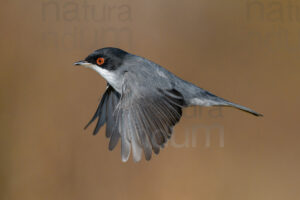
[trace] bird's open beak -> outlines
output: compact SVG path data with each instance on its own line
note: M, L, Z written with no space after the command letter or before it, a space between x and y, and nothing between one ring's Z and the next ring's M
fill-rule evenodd
M89 63L85 61L79 61L77 62L76 62L72 65L79 66L77 65L81 66L86 65Z

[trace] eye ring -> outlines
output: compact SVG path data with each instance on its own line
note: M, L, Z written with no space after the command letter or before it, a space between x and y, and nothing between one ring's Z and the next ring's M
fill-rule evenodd
M104 62L104 58L100 57L99 58L98 57L96 61L98 65L102 65Z

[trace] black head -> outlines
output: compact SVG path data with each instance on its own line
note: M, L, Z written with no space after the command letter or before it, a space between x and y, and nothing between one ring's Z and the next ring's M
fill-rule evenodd
M97 65L97 66L110 71L114 71L114 70L118 69L118 67L122 65L124 58L128 53L120 49L111 47L107 47L105 48L99 49L95 51L86 57L84 61L80 61L73 64L77 65L81 65L85 63L94 64L92 65Z

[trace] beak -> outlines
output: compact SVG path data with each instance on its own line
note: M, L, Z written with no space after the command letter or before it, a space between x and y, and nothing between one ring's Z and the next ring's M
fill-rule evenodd
M79 66L80 66L88 64L88 62L84 61L80 61L76 62L72 65Z

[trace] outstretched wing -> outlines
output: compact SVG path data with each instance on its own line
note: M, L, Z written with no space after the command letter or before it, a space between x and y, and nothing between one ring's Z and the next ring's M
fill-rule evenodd
M141 158L142 151L144 151L146 160L151 160L152 150L158 155L160 149L171 135L172 133L172 128L180 119L182 114L183 98L179 92L173 89L163 90L155 88L144 87L132 81L127 81L131 79L125 75L122 91L122 95L114 113L112 118L116 119L114 130L120 133L121 137L121 147L122 161L126 162L130 156L131 148L132 147L133 158L137 163Z
M98 120L95 128L93 134L96 135L99 131L102 126L106 123L106 137L110 138L109 147L110 151L111 149L112 151L117 144L120 137L118 130L114 128L116 119L114 119L113 114L116 107L119 102L120 98L120 94L113 89L110 85L108 85L106 90L102 97L102 98L96 111L94 115L87 125L86 124L85 129L95 120L98 118Z
M182 106L185 104L182 96L176 89L164 89L144 87L135 82L128 81L129 77L124 75L124 81L121 95L109 85L103 95L95 114L85 128L98 118L93 134L97 134L102 126L106 123L106 137L110 137L109 150L113 150L117 144L120 137L121 139L121 149L122 161L125 162L129 159L130 153L132 151L134 161L140 162L143 150L146 160L150 160L152 155L152 151L157 154L171 136L173 127L180 119L182 115Z

